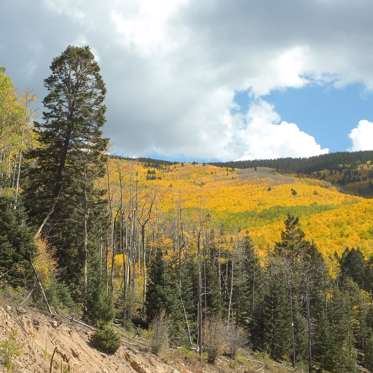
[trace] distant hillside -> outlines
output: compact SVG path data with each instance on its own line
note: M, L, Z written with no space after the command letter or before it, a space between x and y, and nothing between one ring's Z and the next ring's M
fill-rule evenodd
M119 186L119 171L124 176L125 193L130 193L133 180L137 179L137 186L141 198L148 199L154 192L157 196L156 208L159 213L159 219L169 221L175 218L175 209L181 207L184 223L189 226L198 221L201 211L211 214L211 223L217 232L222 232L227 239L239 232L249 232L257 245L259 252L265 256L268 251L280 238L284 218L289 213L298 215L308 238L315 241L325 257L333 257L335 252L341 254L345 247L360 247L366 255L372 254L373 240L373 226L367 216L373 216L373 200L342 193L327 182L294 175L285 175L272 168L262 167L243 169L235 169L228 167L218 167L206 164L162 163L152 160L141 161L135 160L112 159L109 165L112 188L114 195L114 203L119 204L120 191ZM167 247L167 243L161 243Z
M363 151L359 152L341 152L333 153L307 158L287 158L263 160L254 160L213 163L217 166L242 169L260 167L268 167L277 170L278 172L296 174L300 176L307 176L330 182L339 187L344 191L350 193L368 197L373 197L373 151Z

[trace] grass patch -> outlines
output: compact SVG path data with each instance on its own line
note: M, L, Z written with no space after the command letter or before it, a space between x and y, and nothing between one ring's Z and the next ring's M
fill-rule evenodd
M274 206L258 212L256 211L230 212L214 212L215 219L218 225L223 227L228 231L237 230L238 226L240 228L256 227L271 223L278 220L283 220L288 214L295 215L299 217L303 217L335 209L341 206L333 205L328 205L310 204L312 205L298 206Z

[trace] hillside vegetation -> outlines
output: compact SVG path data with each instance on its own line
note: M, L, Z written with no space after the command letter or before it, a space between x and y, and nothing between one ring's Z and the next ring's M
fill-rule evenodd
M346 373L373 372L373 305L372 204L370 199L342 193L328 182L281 171L264 165L239 170L225 166L173 163L148 159L124 160L108 156L108 139L103 136L106 88L97 62L89 47L70 46L52 61L50 75L44 82L47 91L42 118L33 124L28 104L31 97L18 95L4 69L0 69L0 297L8 302L0 316L0 367L11 373L18 364L27 371L80 371L60 364L81 359L82 370L117 371L131 367L139 373L154 372L151 361L156 361L160 373L169 371L154 354L170 361L187 362L190 372L271 371L295 371ZM144 340L146 358L128 355L126 337L131 334ZM44 309L49 317L18 318L26 305ZM58 351L69 356L54 367L53 357ZM66 321L92 331L88 335L66 325ZM14 302L16 312L12 315L6 306ZM30 362L35 357L41 368L34 368ZM43 356L44 332L49 335ZM28 350L23 352L19 344L23 339Z
M146 199L151 193L157 196L157 206L164 217L173 217L177 209L181 209L185 220L190 222L197 221L202 211L210 214L212 225L219 231L228 236L241 232L241 234L249 233L255 242L261 256L265 256L268 251L280 238L280 233L283 228L283 221L287 214L292 214L301 218L302 225L307 237L314 241L326 258L331 258L336 253L341 254L346 247L359 247L367 257L373 253L373 223L369 217L373 216L373 200L343 193L328 183L308 178L285 176L271 169L264 168L238 169L225 168L201 164L161 163L151 163L146 161L115 159L111 159L109 165L111 182L115 202L119 204L119 173L125 175L126 183L137 180L139 193Z
M361 151L357 152L342 152L326 154L307 158L285 158L269 160L258 160L238 161L222 163L216 163L215 165L223 167L230 167L240 169L262 167L269 167L285 173L292 173L301 176L308 176L331 182L346 192L353 194L369 197L373 197L373 151Z

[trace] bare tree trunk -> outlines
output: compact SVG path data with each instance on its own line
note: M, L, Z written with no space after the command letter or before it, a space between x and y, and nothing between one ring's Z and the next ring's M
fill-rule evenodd
M24 143L25 127L22 128L21 139L21 150L19 151L18 160L17 171L16 182L15 201L14 210L15 208L16 210L18 201L20 186L21 169L23 160L23 147ZM29 93L31 92L26 91L25 94L25 103L27 116L26 117L26 127L31 122L32 118L32 112L30 108L31 103L34 99L34 97Z
M143 305L143 313L145 310L146 297L147 279L146 259L145 236L145 228L146 224L143 224L141 227L141 232L142 252L142 262L143 282L143 297L142 301Z
M102 277L102 272L103 256L103 249L102 236L100 239L99 251L99 255L100 261L99 260L100 265L99 270L100 280Z
M56 198L55 199L53 204L51 208L41 224L38 229L34 236L34 239L36 239L40 236L43 229L45 225L48 221L54 212L61 194L62 194L62 186Z
M220 300L222 299L222 292L221 275L221 267L220 258L221 254L220 249L220 244L218 247L218 256L217 260L218 268L218 284Z
M252 281L252 317L254 316L255 308L255 270L256 269L252 268L252 274L253 272Z
M286 274L288 289L289 287L289 297L291 321L292 335L292 350L293 348L292 364L293 368L295 368L296 362L296 354L295 327L294 319L293 302L292 283L289 279L287 275Z
M311 323L310 304L310 300L309 287L308 280L305 281L307 281L306 292L306 297L307 315L308 335L308 373L312 373L312 336Z
M20 185L20 180L21 168L23 157L22 151L20 151L19 154L18 159L17 174L16 183L15 198L15 202L14 209L16 209L17 208L18 200ZM23 135L22 136L23 138Z
M231 264L231 276L230 293L229 298L228 313L228 317L227 322L228 326L230 325L230 321L232 304L233 293L234 279L234 258L232 255Z
M84 213L84 294L87 294L88 282L88 214L87 209Z
M191 346L193 346L193 342L192 339L190 326L187 314L184 303L182 297L182 293L181 282L179 285L179 294L180 300L183 310L185 321L187 329L188 337L190 345Z
M108 241L106 256L106 287L107 295L112 294L113 279L112 278L112 269L111 274L109 279L108 272L109 274L108 261L109 250L111 247L112 254L112 258L111 263L113 263L114 247L114 219L112 197L110 179L108 160L106 164L107 176L107 183L108 203L109 217L110 227Z
M83 281L84 290L84 294L87 295L88 287L88 242L89 238L88 237L88 230L89 208L87 195L86 184L86 176L85 174L84 195L84 248L84 258L83 269L84 277Z
M120 245L121 251L123 258L123 298L124 302L123 313L123 322L127 319L128 315L127 312L128 294L129 268L129 256L128 249L129 251L128 239L128 235L127 224L125 219L124 202L124 184L122 172L120 167L118 165L118 173L120 188Z
M49 313L52 314L54 314L53 313L47 298L46 295L44 288L40 280L37 272L34 265L30 259L30 264L33 270L34 275L40 289L42 294L43 299L47 307Z
M202 316L203 318L202 307L202 280L201 265L200 244L200 238L201 232L198 232L197 242L198 266L198 349L199 351L200 361L202 364L203 342L202 338L203 334L203 323Z

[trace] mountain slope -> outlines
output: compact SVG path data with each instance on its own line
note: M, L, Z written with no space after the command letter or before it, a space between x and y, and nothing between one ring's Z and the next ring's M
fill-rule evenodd
M284 175L272 169L260 167L248 169L236 169L198 164L164 164L115 159L110 160L110 179L115 202L119 204L119 173L122 173L125 193L129 194L135 182L141 198L145 201L152 193L157 195L156 203L158 215L167 220L173 220L176 209L181 208L185 224L197 224L201 211L210 214L212 227L230 237L235 234L248 232L254 240L261 254L265 255L275 242L280 238L284 217L289 213L299 216L308 239L314 241L326 258L332 258L335 252L340 253L347 247L360 247L366 256L373 254L373 224L370 219L373 214L373 200L343 193L327 182L309 178Z
M215 365L205 364L200 366L197 353L190 351L186 354L177 350L170 350L160 357L151 353L148 341L142 338L129 336L122 331L122 339L120 349L113 355L108 355L101 353L90 346L89 341L92 330L80 324L71 322L58 316L52 317L43 314L32 308L24 308L5 305L0 303L0 372L7 372L2 363L5 355L9 358L13 373L52 373L63 372L84 373L88 372L97 373L123 372L128 373L217 373L221 372L234 373L245 372L280 373L295 372L283 364L276 363L268 359L264 360L247 350L242 350L238 359L233 363L227 359L220 358ZM1 346L5 345L9 347L6 352Z
M275 169L284 173L292 173L300 175L312 177L328 181L338 186L344 191L350 193L369 197L373 197L373 151L362 151L358 152L346 152L332 153L306 158L284 158L269 160L257 160L237 161L222 163L214 163L218 166L242 169L260 167L270 167Z

